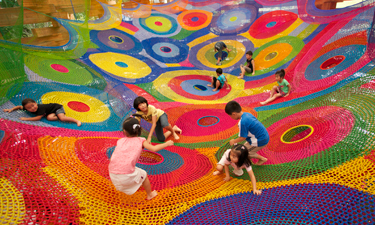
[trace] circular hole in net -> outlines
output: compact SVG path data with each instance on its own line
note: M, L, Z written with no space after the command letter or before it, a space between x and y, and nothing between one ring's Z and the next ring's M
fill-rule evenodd
M222 58L220 59L224 60L228 57L228 53L226 51L222 51ZM214 56L217 61L218 58L218 52L216 52Z
M87 104L80 102L75 101L71 101L67 103L68 107L75 111L80 112L87 112L91 109L90 108Z
M345 56L339 55L337 56L335 56L328 59L324 62L320 66L322 70L325 70L330 69L336 66L342 62L345 58Z
M202 117L197 121L198 125L203 126L201 127L205 127L212 126L216 124L221 120L218 117L214 116L206 116Z
M197 90L201 91L205 91L208 89L203 85L198 85L200 84L192 86Z
M146 150L143 150L138 161L138 163L145 164L158 164L162 162L163 161L163 157L160 154Z
M295 143L303 140L310 136L313 132L313 128L311 126L307 125L301 125L299 126L293 127L286 131L281 137L281 141L285 143Z
M117 36L111 35L110 37L109 35L109 40L110 40L115 43L118 44L120 44L124 42L123 39Z
M276 52L272 52L268 54L265 58L266 62L267 61L271 60L276 57L278 53Z

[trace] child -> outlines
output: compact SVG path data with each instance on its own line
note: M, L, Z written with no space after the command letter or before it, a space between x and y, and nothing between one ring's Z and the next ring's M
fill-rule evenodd
M281 97L285 97L289 95L291 88L291 86L285 78L284 80L285 75L285 71L283 68L275 73L275 78L278 84L278 86L274 86L271 91L270 93L270 97L265 101L259 103L262 105L264 105L275 100L276 98Z
M219 78L213 77L212 78L211 84L210 84L206 86L212 87L214 88L214 92L221 88L226 84L228 90L229 88L229 86L227 82L226 77L222 74L222 70L223 69L219 68L217 70L216 68L216 73L218 77Z
M136 164L141 154L143 148L146 148L151 151L156 152L166 147L171 146L174 144L171 140L165 143L154 146L147 142L145 138L141 137L137 137L141 134L141 127L138 120L134 118L127 118L123 124L123 130L125 137L117 141L116 147L110 159L109 167L108 168L111 181L117 190L129 195L134 194L142 184L147 194L147 201L157 196L157 191L152 191L150 182L148 178L145 170L136 167Z
M252 170L251 163L251 162L248 157L248 151L244 145L238 144L239 145L235 145L232 149L228 149L223 155L220 161L218 162L217 167L217 171L214 172L213 175L218 175L222 173L224 168L225 170L226 177L224 178L225 182L230 180L229 170L228 165L230 165L234 168L233 172L236 176L240 176L243 175L243 168L246 168L252 184L254 194L259 195L261 194L261 190L257 190L256 185L256 179Z
M157 109L153 106L148 104L147 100L143 96L138 96L134 101L134 107L137 111L137 113L132 115L140 121L141 118L148 122L152 124L147 140L148 143L151 143L152 134L155 131L158 141L163 142L172 134L175 140L179 140L179 136L175 133L177 132L182 133L182 130L176 126L173 127L169 124L167 115L162 109ZM163 128L169 130L163 134Z
M242 65L240 65L241 72L239 78L243 78L246 72L248 73L252 73L253 76L255 74L255 70L254 59L252 59L253 54L252 51L248 51L247 53L246 51L246 57L247 61L246 59L247 64L246 66Z
M214 51L217 52L218 50L218 57L216 65L221 66L219 65L223 65L221 64L222 56L222 50L226 49L228 52L228 54L231 50L227 48L226 44L223 42L217 42L214 47Z
M59 104L54 103L44 104L37 104L33 99L27 98L22 101L22 105L20 106L16 106L11 109L6 109L2 110L5 112L9 112L9 113L15 110L20 110L18 109L24 110L24 109L31 113L36 114L36 116L31 118L27 117L21 117L20 119L24 121L39 121L42 117L46 116L46 119L52 121L58 120L69 122L73 122L77 124L77 126L81 126L81 122L73 118L65 116L65 112L63 106Z
M255 165L261 165L267 161L267 158L264 157L257 154L257 152L263 148L268 144L269 140L269 135L266 129L261 122L258 121L252 114L242 111L240 104L235 101L231 101L226 104L225 111L232 119L236 120L240 120L238 124L239 128L239 137L235 139L230 140L229 144L233 146L235 144L246 140L245 145L249 152L249 158L255 158L259 160Z

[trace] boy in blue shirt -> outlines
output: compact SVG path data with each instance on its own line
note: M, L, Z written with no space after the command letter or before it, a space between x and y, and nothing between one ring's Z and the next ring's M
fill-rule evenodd
M255 118L252 114L242 111L240 104L235 101L231 101L226 104L225 111L232 119L236 120L240 120L238 124L239 128L239 137L235 139L230 140L229 144L232 146L237 143L239 143L246 140L245 146L249 152L249 158L255 158L259 160L255 165L261 165L267 161L267 158L257 154L258 151L262 149L268 144L269 140L269 136L268 132L262 123Z
M214 77L212 77L212 83L206 86L212 87L214 88L214 92L221 88L226 84L228 90L229 88L229 86L227 82L226 77L222 74L222 70L221 68L217 68L216 71L218 78Z

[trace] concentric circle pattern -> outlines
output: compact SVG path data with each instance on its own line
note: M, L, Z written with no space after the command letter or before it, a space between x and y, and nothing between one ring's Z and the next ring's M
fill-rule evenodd
M0 68L0 224L67 224L71 225L148 224L273 224L277 225L296 224L375 224L375 21L373 1L366 1L344 8L326 9L335 5L309 0L259 0L233 1L211 0L133 1L84 1L61 2L59 6L51 1L41 7L29 7L32 1L24 1L23 7L11 7L8 1L1 1ZM166 114L168 123L160 119L168 145L158 142L155 132L150 134L154 124L141 119L141 136L149 140L154 147L144 143L135 165L148 173L135 179L141 186L134 194L128 195L116 189L110 178L108 168L112 155L119 140L137 130L137 126L123 126L124 121L137 112L133 100L140 95L150 104ZM268 159L261 165L253 157L250 174L245 169L240 177L230 164L223 173L217 173L217 164L244 128L242 113L251 113L266 129L270 138L267 145L256 153ZM63 105L66 116L75 119L70 122L49 116L40 118L19 107L27 97L39 104L57 103ZM284 78L290 85L288 95L263 104L277 84L275 73L282 69L286 72ZM250 122L248 135L254 145L260 145L257 135L262 128ZM251 51L255 70L242 75L242 66L247 64L247 51ZM212 82L222 73L226 82L217 89ZM227 48L223 49L220 63L219 54L214 47L217 42L224 42ZM146 200L149 186L158 193L152 200ZM229 101L237 101L242 109L226 107ZM61 14L69 8L74 8L68 16ZM131 157L134 146L126 145ZM37 27L25 25L31 21ZM25 37L27 29L32 36ZM175 133L168 131L170 125Z
M258 12L258 8L254 5L241 5L243 6L235 5L230 6L225 6L221 8L214 12L211 24L210 31L218 35L231 35L239 33L246 31L249 27L255 20Z
M274 36L283 31L286 29L297 20L298 16L297 14L291 12L280 10L277 10L270 12L263 15L258 19L254 23L250 28L249 31L250 35L255 38L259 39L263 39L268 38Z

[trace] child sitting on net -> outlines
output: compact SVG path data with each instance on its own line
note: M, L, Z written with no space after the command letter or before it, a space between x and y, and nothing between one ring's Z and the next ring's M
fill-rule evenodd
M73 122L77 124L77 126L81 126L81 122L73 118L69 117L65 115L65 111L62 105L56 103L42 104L37 104L33 99L27 98L22 101L22 105L13 107L12 109L6 109L2 110L5 112L9 112L9 113L16 110L25 110L36 115L35 117L21 117L20 120L27 121L37 121L41 120L42 116L43 118L45 115L47 120L54 121L58 120L68 122Z
M275 79L277 82L278 86L273 86L272 90L270 92L270 97L266 100L262 102L259 103L262 105L264 105L275 100L276 98L283 97L287 97L289 94L291 89L291 85L289 83L285 78L284 80L285 75L285 71L283 68L275 73Z
M226 175L224 179L225 181L229 181L230 180L229 169L229 165L230 165L234 168L233 173L237 176L242 176L243 174L243 170L241 169L245 168L251 180L253 193L256 195L261 195L262 191L257 189L256 184L256 179L252 170L251 164L252 164L249 158L248 157L248 150L244 145L240 144L237 144L231 149L226 150L221 159L217 164L217 171L214 172L213 175L217 175L222 174L224 169Z
M141 134L141 127L138 120L134 118L127 118L123 124L123 132L125 137L117 141L116 147L110 159L109 167L108 168L111 181L117 190L129 195L134 194L140 187L142 184L147 194L147 201L157 196L157 191L152 191L151 185L146 171L135 166L140 157L143 147L151 151L156 152L174 144L173 141L170 140L165 143L157 145L153 145L146 141L145 137L139 137Z

